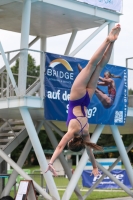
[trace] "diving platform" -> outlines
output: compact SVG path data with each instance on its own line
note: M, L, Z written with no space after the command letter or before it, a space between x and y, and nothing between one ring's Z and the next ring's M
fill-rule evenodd
M4 118L8 120L11 119L17 119L21 120L22 118L19 108L22 107L27 107L31 116L33 121L40 121L44 120L44 101L41 97L29 96L22 96L24 97L20 97L2 98L0 100L0 118ZM119 130L121 134L133 134L133 125L132 121L133 117L133 96L131 95L127 98L129 98L129 106L131 107L128 107L126 122L124 126L118 126ZM61 121L57 121L53 120L55 121L50 121L54 124L63 132L66 132L67 130L66 122ZM112 134L111 130L110 130L109 126L105 126L102 132L102 134ZM95 129L96 125L94 124L90 124L90 133L93 133Z
M74 30L79 30L77 31L93 28L98 27L103 24L107 21L112 21L117 23L119 22L119 18L122 13L117 12L112 10L106 9L76 1L77 0L31 0L32 5L31 7L30 30L29 34L33 36L50 37L68 33L70 33ZM21 24L23 8L23 0L4 0L0 2L0 29L16 32L21 33Z

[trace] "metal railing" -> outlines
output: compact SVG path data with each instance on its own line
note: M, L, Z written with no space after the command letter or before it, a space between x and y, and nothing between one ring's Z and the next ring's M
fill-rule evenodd
M13 96L16 96L13 86L11 82L7 73L8 72L4 72L0 74L0 98L4 98L5 96L5 98ZM31 88L32 90L33 88L36 84L38 81L39 83L39 78L35 76L31 76L27 75L27 82L29 78L30 79L33 79L32 84L28 86L27 91L26 89L26 93L27 95L29 91L30 93ZM39 91L37 90L31 95L35 95L38 94L39 96ZM17 78L14 79L18 79L18 78L18 74L14 74L13 72L14 77L17 77Z
M16 96L15 92L15 88L13 88L13 86L7 72L6 71L6 67L4 64L0 69L0 98L6 98L14 96ZM33 76L27 75L27 83L30 82L29 86L28 84L26 90L26 95L35 96L40 96L40 95L39 91L41 86L40 82L40 78L41 74L37 77L38 76ZM5 53L7 56L10 67L14 67L10 65L12 64L18 59L20 55L20 52L26 50L32 52L41 54L45 54L43 53L45 52L36 50L30 49L16 49L18 50L14 50L5 52ZM14 78L16 82L16 86L18 82L18 74L13 73ZM15 52L19 52L19 53L18 53L10 60L11 53L17 53ZM40 74L40 69L39 72Z
M130 58L126 58L126 66L129 70L133 70L133 68L129 68L129 60L133 60L133 57L128 57Z
M127 57L125 61L126 67L128 70L128 89L129 89L133 90L132 82L133 80L133 57L129 57L128 59ZM129 94L128 98L129 100L129 107L133 107L133 95Z

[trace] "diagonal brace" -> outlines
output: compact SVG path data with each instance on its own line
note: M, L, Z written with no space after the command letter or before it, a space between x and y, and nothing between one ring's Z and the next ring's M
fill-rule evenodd
M133 197L133 194L128 187L127 187L117 179L107 170L101 165L96 161L98 168L103 171L104 175L105 174L118 185L126 192L131 196Z
M7 59L4 52L1 42L0 43L0 49L3 59L5 63L6 69L9 76L12 84L15 91L16 95L18 95L18 88L15 81L14 77L11 70Z
M97 35L103 28L109 24L109 22L105 22L105 23L101 25L98 29L95 30L97 31L95 31L85 40L72 52L68 55L73 56L75 56L83 47Z
M8 163L23 177L27 180L32 180L35 187L39 193L43 195L46 199L47 200L52 200L52 197L43 190L35 181L31 179L31 177L24 172L14 161L10 158L0 149L0 156Z
M97 181L88 191L83 197L83 199L86 199L88 195L89 197L90 194L99 184L106 176L106 174L104 174L100 177L101 178L97 180ZM115 162L108 168L108 171L111 171L121 159L120 155ZM129 146L126 151L127 151L127 154L133 146L133 141Z

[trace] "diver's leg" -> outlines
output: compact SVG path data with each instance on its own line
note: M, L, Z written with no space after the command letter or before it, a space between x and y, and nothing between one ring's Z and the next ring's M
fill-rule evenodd
M96 67L96 69L93 73L88 83L87 88L90 98L92 97L95 91L96 85L97 87L97 82L99 78L101 72L103 68L108 62L110 58L114 43L115 42L113 42L109 44L101 60Z
M119 34L120 30L120 26L118 25L116 25L111 31L107 38L106 39L101 45L98 49L94 54L86 66L79 74L76 78L72 86L71 91L70 98L71 100L75 100L81 98L86 92L86 88L90 88L90 97L91 97L95 90L97 81L99 76L95 76L95 71L98 71L97 74L100 74L102 67L102 63L104 63L103 59L103 57L105 61L106 54L109 55L112 50L111 48L114 42L117 38ZM92 80L90 86L89 84L90 80ZM93 76L93 81L92 79ZM104 54L104 58L103 56ZM107 63L107 60L106 61Z

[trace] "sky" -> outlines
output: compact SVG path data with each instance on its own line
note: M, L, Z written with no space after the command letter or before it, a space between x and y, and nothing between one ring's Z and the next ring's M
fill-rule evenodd
M114 65L123 66L125 67L126 59L126 58L133 57L133 0L123 0L123 15L120 16L121 31L118 39L115 43L114 52ZM89 60L97 48L101 43L102 39L103 41L107 35L107 28L105 28L94 38L77 54L74 56L76 57ZM18 49L20 48L20 39L21 37L19 33L16 33L8 31L2 30L0 28L0 38L4 51L8 51ZM65 34L60 36L52 37L47 39L47 51L53 53L61 54L63 55L67 46L67 44L71 35L72 34ZM83 41L94 31L95 31L95 28L94 28L90 30L79 31L77 35L74 43L71 50L72 51ZM133 70L128 70L128 87L133 89ZM34 49L39 50L40 48L40 43L39 41L31 47ZM32 56L36 58L36 64L39 64L39 60L38 53L32 54ZM128 67L133 69L133 59L128 61ZM31 35L29 38L29 42L35 38ZM1 61L0 67L2 66L2 62Z

